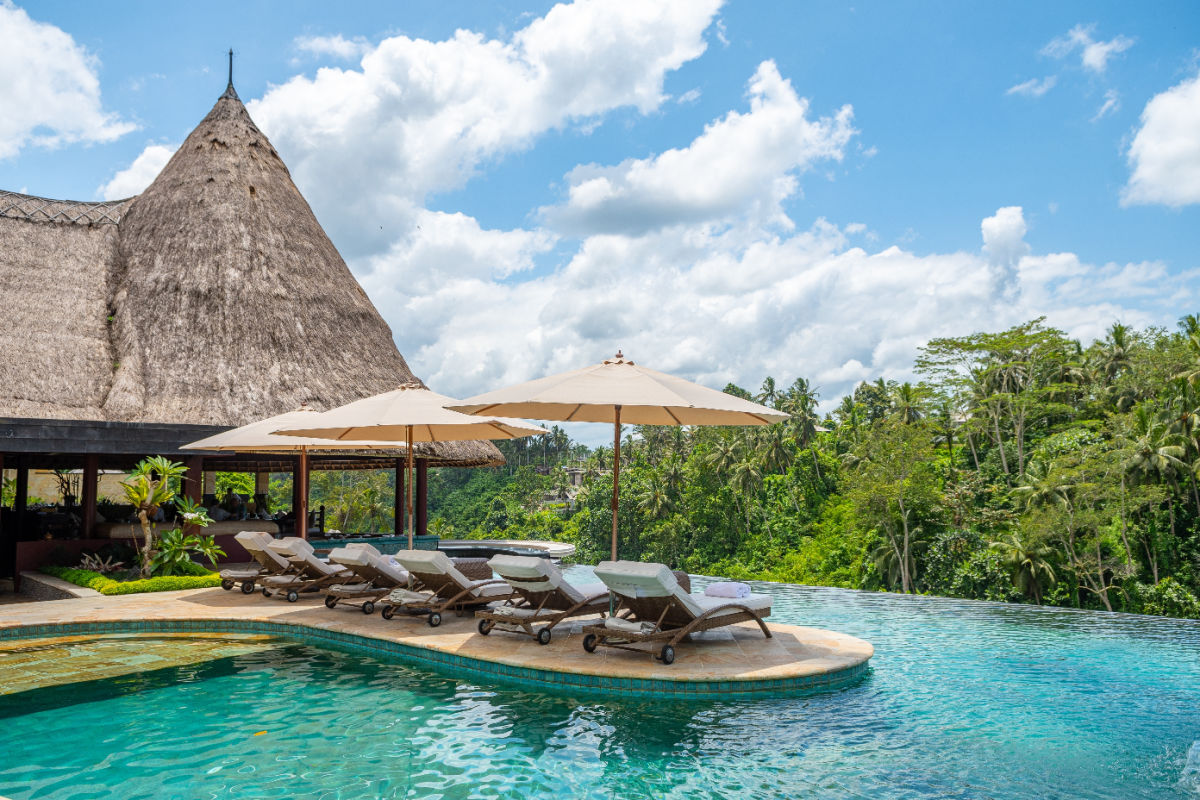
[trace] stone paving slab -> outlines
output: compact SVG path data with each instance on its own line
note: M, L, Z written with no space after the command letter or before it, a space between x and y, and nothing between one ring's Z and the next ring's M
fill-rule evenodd
M483 661L539 670L616 678L637 678L664 681L761 681L821 675L853 668L869 660L874 652L870 643L838 632L771 622L772 639L765 638L755 623L743 623L696 635L693 641L679 644L675 664L665 666L648 653L602 648L590 654L582 650L580 628L593 620L584 618L557 626L552 643L542 647L526 637L495 631L489 636L478 635L474 618L445 614L439 628L428 627L423 618L398 615L391 620L364 614L353 605L327 609L320 594L306 594L297 603L213 588L109 597L99 596L0 607L0 628L61 623L177 620L219 621L227 619L291 624L399 643L410 647L437 650Z

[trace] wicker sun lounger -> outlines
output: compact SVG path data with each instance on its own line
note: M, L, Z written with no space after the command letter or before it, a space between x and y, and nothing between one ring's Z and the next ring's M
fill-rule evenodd
M618 598L617 616L611 616L602 623L584 627L583 648L590 653L602 646L645 652L634 645L663 643L656 657L667 665L675 661L675 645L691 634L745 621L755 621L768 639L773 635L763 620L771 611L770 595L755 594L739 599L721 598L689 593L683 590L667 565L623 561L605 561L596 566L595 573Z
M256 581L271 575L278 575L286 572L292 567L285 557L270 549L269 545L274 539L269 533L254 531L243 531L236 534L235 539L251 556L259 566L226 568L220 571L221 585L223 589L230 590L237 584L241 584L241 591L247 595L254 591Z
M408 585L409 573L389 556L383 555L370 544L355 543L348 546L332 550L329 555L330 562L351 571L357 579L354 583L341 583L330 586L325 596L325 604L330 610L341 602L359 606L365 615L374 612L375 603L395 589Z
M522 556L497 555L488 562L491 568L505 580L517 594L503 604L476 612L479 633L486 636L493 630L519 633L530 636L544 646L551 641L553 628L562 621L574 617L595 614L604 615L609 609L609 589L602 582L576 586L566 581L560 569L545 558Z
M394 557L415 578L417 591L398 588L380 601L383 618L390 619L398 613L416 616L424 616L431 627L440 626L444 612L452 611L460 615L496 602L510 599L514 592L505 581L496 579L474 580L463 575L447 555L439 551L401 550Z
M315 556L313 547L308 541L294 537L286 539L273 540L268 547L289 560L290 568L286 574L268 577L262 580L262 594L267 597L282 595L290 602L296 602L300 593L316 591L336 583L344 583L353 578L355 574L339 566L326 563Z

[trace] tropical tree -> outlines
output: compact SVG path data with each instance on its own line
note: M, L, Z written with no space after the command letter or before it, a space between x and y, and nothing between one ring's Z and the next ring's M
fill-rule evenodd
M1055 584L1057 579L1049 560L1054 553L1054 549L1043 542L1023 538L1020 534L1012 533L1004 539L990 543L990 548L999 554L1011 571L1013 584L1022 593L1033 598L1036 604L1041 605L1045 590Z
M141 460L121 484L127 501L134 506L143 531L142 564L141 571L143 578L152 575L155 552L154 525L152 521L162 507L176 498L175 484L186 474L186 467L181 463L171 461L161 456L156 456Z

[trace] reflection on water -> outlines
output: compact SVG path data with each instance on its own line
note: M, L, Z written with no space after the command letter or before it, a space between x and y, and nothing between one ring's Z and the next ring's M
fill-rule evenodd
M53 688L23 693L0 731L0 795L16 799L103 796L107 786L122 797L674 797L996 797L1197 798L1200 787L1200 625L1183 621L763 584L755 588L775 595L774 620L839 630L870 640L877 648L870 677L849 689L794 698L712 702L576 697L487 684L340 651L290 644L166 670L125 692L104 691L103 683L74 686L70 714ZM83 775L96 794L79 793Z

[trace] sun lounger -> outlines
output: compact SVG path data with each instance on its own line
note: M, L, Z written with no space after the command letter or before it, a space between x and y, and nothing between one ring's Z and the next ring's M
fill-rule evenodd
M682 589L666 565L625 561L605 561L596 566L595 573L618 598L617 616L611 616L602 623L584 628L583 648L590 653L600 646L639 651L635 644L663 642L656 658L667 664L674 663L676 644L691 634L745 621L755 621L767 638L773 635L763 620L771 611L770 595L755 594L739 599L721 598L689 593Z
M332 565L317 558L314 554L314 549L308 541L294 537L271 541L269 547L289 561L289 571L285 574L268 577L261 581L263 596L284 595L289 602L296 602L300 592L317 591L332 584L346 582L354 577L354 573L338 565Z
M602 615L609 610L609 589L603 582L576 586L566 581L560 569L546 558L524 556L496 555L488 562L489 566L507 582L515 593L515 597L504 603L476 613L479 634L488 635L493 629L529 635L544 646L551 641L553 628L560 622L569 618L592 614Z
M390 619L398 612L416 616L425 616L429 625L435 627L441 624L443 613L452 610L459 614L486 606L493 602L506 600L512 597L514 591L504 580L473 580L464 576L446 554L439 551L401 550L394 557L416 580L416 591L400 588L394 590L381 601L383 618Z
M291 565L285 557L270 549L269 545L274 539L269 533L254 531L243 531L235 534L235 539L252 557L258 566L227 568L220 571L221 585L224 590L230 590L240 582L242 593L249 594L254 591L256 581L270 575L278 575L288 571Z
M340 601L359 606L365 615L373 613L375 603L396 588L406 586L409 580L409 573L389 556L383 555L373 546L363 543L353 543L344 547L332 550L329 555L330 562L349 570L358 579L353 583L341 583L330 586L326 594L325 605L332 610Z

